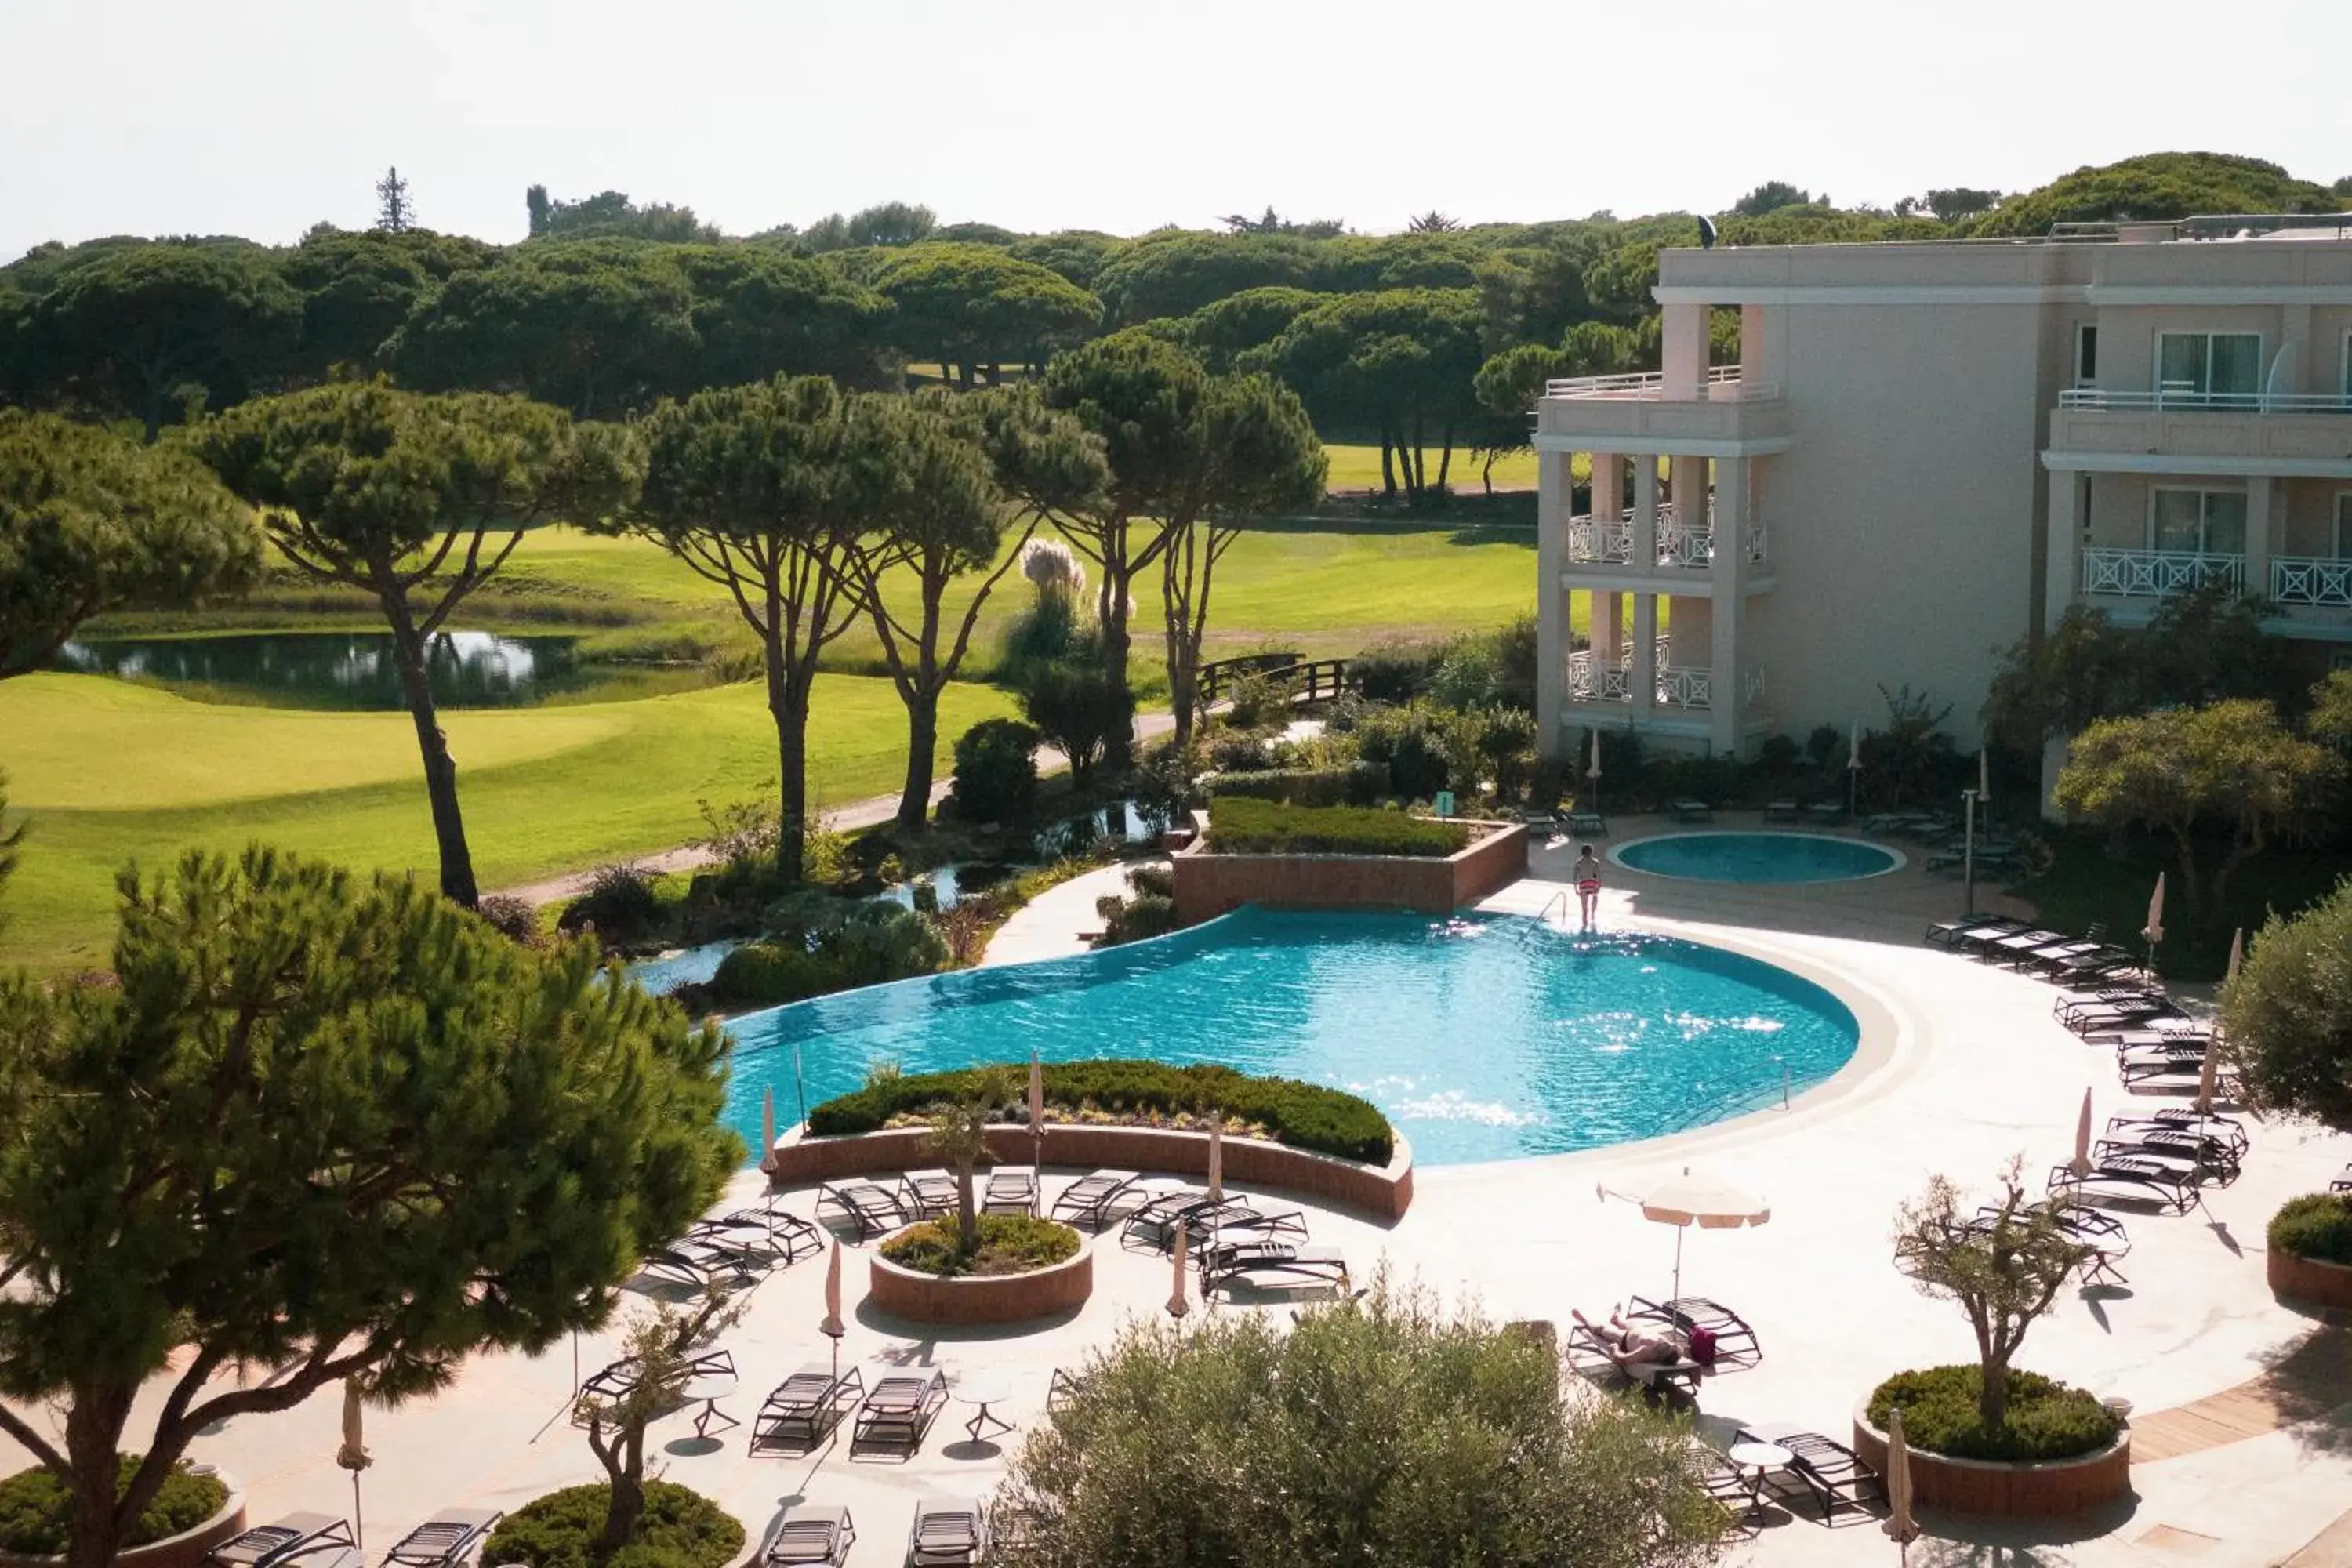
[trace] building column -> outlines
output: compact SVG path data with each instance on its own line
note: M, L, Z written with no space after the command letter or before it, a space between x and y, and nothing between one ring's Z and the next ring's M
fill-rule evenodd
M2048 470L2049 547L2047 552L2042 630L2053 631L2077 595L2084 521L2083 512L2081 475L2075 470L2054 468Z
M2339 369L2335 358L2313 335L2313 307L2307 303L2284 305L2282 310L2280 356L2289 356L2274 388L2268 380L2278 363L2277 357L2265 371L2264 393L2274 391L2284 395L2327 393L2336 390L2329 384Z
M1625 513L1623 459L1618 455L1596 452L1590 456L1591 473L1588 510L1596 526L1603 522L1615 523Z
M1736 756L1740 752L1747 716L1745 697L1748 654L1745 628L1746 556L1743 524L1748 504L1748 458L1736 457L1717 459L1715 465L1715 545L1710 572L1712 634L1711 666L1711 742L1717 755Z
M1675 303L1662 307L1661 337L1662 395L1667 401L1704 398L1707 383L1708 328L1709 309L1705 305Z
M1656 458L1649 455L1636 455L1633 459L1633 501L1631 529L1631 565L1645 572L1654 567L1657 557L1659 488Z
M1676 526L1686 534L1705 530L1708 525L1707 459L1703 457L1677 456L1671 458L1669 493L1675 506ZM1680 556L1670 554L1668 559L1680 560Z
M1594 591L1589 596L1588 642L1596 667L1614 664L1622 645L1623 595L1616 591Z
M2274 534L2279 520L2275 480L2267 475L2249 479L2242 591L2270 598L2271 561L2278 542Z
M1567 537L1572 498L1570 477L1571 453L1539 449L1538 453L1538 489L1537 569L1537 679L1536 693L1538 755L1554 759L1564 755L1561 725L1570 634L1569 591L1563 584Z
M1753 302L1741 305L1740 359L1742 389L1751 391L1757 385L1770 384L1777 376L1766 341L1767 323L1764 306Z
M1657 679L1656 646L1658 596L1653 592L1637 592L1633 596L1633 649L1630 673L1632 717L1637 725L1645 724L1654 714Z

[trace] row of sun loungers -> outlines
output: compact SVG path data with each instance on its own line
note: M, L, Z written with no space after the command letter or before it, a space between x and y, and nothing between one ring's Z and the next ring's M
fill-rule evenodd
M817 1220L824 1224L830 1210L835 1222L848 1226L861 1241L919 1220L956 1212L960 1200L957 1179L946 1171L907 1173L895 1186L864 1180L821 1184L816 1201ZM1039 1195L1035 1171L1025 1167L1001 1167L990 1172L976 1196L982 1213L1034 1215Z
M928 1495L918 1500L905 1559L908 1568L961 1568L982 1562L990 1546L992 1531L979 1502ZM765 1554L765 1563L779 1565L836 1565L845 1563L857 1533L848 1509L803 1504L787 1510Z
M204 1561L215 1568L357 1568L364 1563L349 1521L338 1516L301 1511L246 1531L215 1548ZM383 1563L400 1568L458 1568L474 1559L504 1516L499 1510L448 1508L410 1531L384 1554Z
M1586 1324L1571 1321L1567 1352L1570 1367L1590 1379L1613 1373L1653 1394L1669 1384L1694 1391L1702 1377L1746 1369L1761 1362L1760 1344L1753 1328L1734 1310L1710 1299L1677 1297L1663 1303L1634 1295L1624 1316L1628 1324L1658 1330L1656 1336L1677 1347L1675 1361L1628 1357Z
M880 1374L869 1386L861 1369L854 1366L837 1373L820 1363L802 1366L768 1395L753 1422L750 1444L751 1453L806 1452L819 1446L846 1417L852 1423L851 1452L873 1448L902 1449L908 1458L919 1448L950 1397L945 1373L936 1369Z

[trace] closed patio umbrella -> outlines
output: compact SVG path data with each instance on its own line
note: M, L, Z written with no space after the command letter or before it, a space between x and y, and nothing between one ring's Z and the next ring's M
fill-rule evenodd
M1210 1196L1213 1199L1223 1197L1223 1112L1218 1110L1211 1126L1207 1179Z
M1045 1127L1042 1068L1037 1050L1033 1047L1028 1086L1027 1108L1029 1130L1033 1139L1033 1167L1042 1163L1042 1139Z
M2232 943L2228 957L2224 981L2234 980L2240 970L2243 958L2243 930L2241 926L2233 931Z
M1912 1489L1906 1441L1903 1430L1901 1409L1890 1411L1887 1434L1887 1451L1885 1478L1889 1512L1881 1529L1898 1544L1903 1563L1907 1563L1907 1546L1922 1533L1912 1513Z
M1859 722L1854 721L1850 724L1849 752L1846 766L1849 775L1849 818L1858 814L1858 781L1862 765L1859 748Z
M1677 1228L1672 1299L1679 1299L1683 1231L1694 1224L1703 1228L1735 1228L1762 1225L1771 1218L1771 1208L1764 1200L1728 1182L1706 1174L1695 1174L1687 1165L1680 1173L1659 1179L1636 1191L1616 1191L1597 1184L1596 1194L1602 1198L1616 1197L1637 1204L1646 1219Z
M345 1377L343 1384L343 1401L341 1419L341 1439L335 1457L335 1463L351 1473L353 1489L352 1520L356 1541L363 1547L363 1525L362 1521L360 1473L373 1463L363 1441L363 1420L359 1383L355 1377Z
M2218 1090L2218 1052L2210 1041L2200 1065L2198 1089L2193 1102L2194 1108L2200 1115L2210 1115Z
M1186 1274L1188 1246L1188 1226L1186 1221L1179 1220L1176 1226L1171 1247L1172 1267L1172 1289L1166 1309L1170 1315L1180 1321L1189 1310L1186 1290Z
M2092 1170L2091 1151L2093 1108L2093 1090L2086 1086L2079 1114L2071 1167L2077 1177L2087 1176Z
M1586 771L1586 777L1591 787L1591 809L1597 813L1600 809L1599 783L1602 775L1599 727L1595 726L1591 729L1590 760Z
M825 1315L819 1326L819 1331L832 1341L834 1370L837 1373L840 1340L846 1334L842 1314L842 1246L837 1237L834 1241L829 1258L824 1288Z
M761 1152L759 1164L762 1170L772 1170L773 1166L773 1152L776 1140L773 1089L772 1084L763 1090L761 1133Z
M2160 871L2154 887L2142 935L2147 945L2149 972L2153 975L2155 948L2163 940L2164 931L2162 923L2166 884L2165 873Z

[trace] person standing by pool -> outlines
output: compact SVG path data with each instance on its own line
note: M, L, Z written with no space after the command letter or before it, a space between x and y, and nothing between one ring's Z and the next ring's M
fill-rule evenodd
M1572 876L1580 904L1583 929L1589 931L1595 928L1598 896L1601 890L1601 867L1592 844L1581 845L1580 858L1574 865Z

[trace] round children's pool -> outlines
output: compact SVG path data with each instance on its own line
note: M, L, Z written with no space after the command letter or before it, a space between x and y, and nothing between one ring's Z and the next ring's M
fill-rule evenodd
M1643 933L1574 936L1527 917L1281 912L1247 909L1173 936L1068 959L940 975L835 994L740 1018L728 1119L755 1143L764 1091L773 1089L780 1124L795 1121L799 1108L860 1088L870 1068L887 1060L909 1074L992 1062L1137 1057L1179 1064L1211 1062L1345 1089L1371 1100L1411 1141L1417 1162L1439 1165L1565 1152L1657 1136L1762 1108L1832 1075L1853 1056L1859 1033L1853 1013L1823 988L1774 965L1719 949Z
M1609 858L1626 868L1654 876L1715 882L1787 885L1857 879L1891 872L1906 863L1901 852L1867 841L1818 834L1753 831L1703 831L1652 837L1612 847Z

